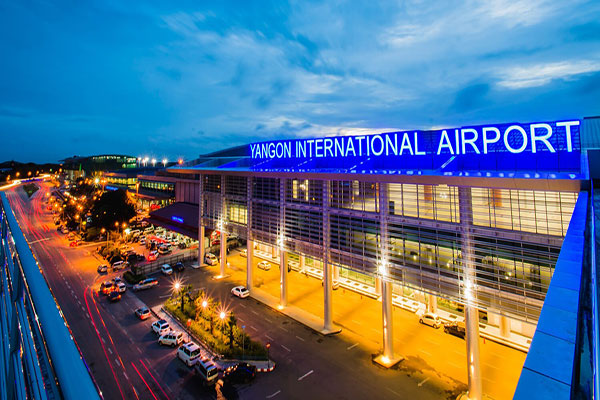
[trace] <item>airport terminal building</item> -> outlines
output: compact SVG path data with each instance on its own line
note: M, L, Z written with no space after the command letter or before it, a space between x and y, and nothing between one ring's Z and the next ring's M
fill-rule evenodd
M382 304L383 338L381 364L393 363L397 355L391 337L394 329L391 316L394 301L401 297L412 298L434 313L440 306L465 320L469 366L469 391L478 392L478 348L479 322L497 327L500 335L517 334L532 338L572 219L586 217L575 210L587 208L587 197L580 194L589 189L589 171L585 136L598 132L598 117L579 120L495 124L426 131L409 131L357 136L344 136L260 142L213 153L168 170L194 179L195 184L186 183L188 189L177 188L177 200L198 211L187 214L185 218L198 218L198 231L202 244L208 231L220 231L222 244L230 234L248 240L247 286L252 293L256 272L252 266L254 252L268 253L293 269L320 271L323 281L324 300L321 331L325 333L337 331L332 315L332 287L338 280L355 281L377 293ZM280 268L280 309L288 305L287 268ZM227 273L225 246L221 246L221 276ZM172 224L184 223L184 216L173 216ZM200 259L204 261L204 246L200 246Z

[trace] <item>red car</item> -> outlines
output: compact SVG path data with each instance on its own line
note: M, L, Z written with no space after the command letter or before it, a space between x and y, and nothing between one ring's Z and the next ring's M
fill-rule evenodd
M79 241L77 240L70 242L70 247L77 247L79 245Z
M155 251L151 251L148 256L148 261L155 261L158 257L158 252L154 250Z

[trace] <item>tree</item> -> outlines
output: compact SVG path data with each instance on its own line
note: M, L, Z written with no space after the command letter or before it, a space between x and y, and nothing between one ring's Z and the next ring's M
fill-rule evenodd
M233 329L237 324L237 320L233 313L234 312L232 312L229 317L227 325L228 325L229 332L230 348L233 349L233 343L234 333Z
M129 202L127 194L124 190L120 189L116 191L106 191L94 205L91 211L94 225L98 227L104 227L107 229L115 229L115 222L118 222L120 226L122 223L127 222L136 215L135 209L134 205Z

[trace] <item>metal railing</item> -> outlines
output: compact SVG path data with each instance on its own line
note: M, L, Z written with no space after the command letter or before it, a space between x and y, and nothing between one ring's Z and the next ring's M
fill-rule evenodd
M197 259L198 255L198 251L197 248L192 248L176 254L172 255L160 256L157 260L147 264L141 265L135 265L130 268L132 272L137 275L149 275L158 272L163 264L168 264L172 266L178 262L184 262L192 260Z
M0 267L0 399L100 399L100 394L74 341L71 332L11 209L5 193L0 193Z

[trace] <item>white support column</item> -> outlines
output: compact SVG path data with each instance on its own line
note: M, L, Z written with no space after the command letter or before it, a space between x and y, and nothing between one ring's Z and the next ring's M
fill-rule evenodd
M324 262L323 269L324 300L324 331L328 332L333 330L332 311L332 265L328 262Z
M479 320L478 311L476 304L477 297L475 260L472 242L471 232L473 219L471 196L471 190L467 187L459 187L459 201L461 232L461 248L464 270L464 279L463 296L465 300L465 320L468 380L468 391L467 395L469 400L481 400L482 396L482 382L480 366L479 337Z
M375 290L377 295L380 296L382 295L382 280L380 277L376 277L375 280Z
M203 194L203 175L199 174L199 196L198 201L199 205L198 228L198 266L200 267L204 264L205 252L204 240L205 234L205 228L203 224L204 207Z
M465 305L465 320L466 336L467 354L468 376L468 400L481 400L482 396L482 389L480 369L479 336L479 324L478 311L476 307L472 305Z
M218 274L222 277L225 276L226 269L227 255L227 234L222 230L220 233L220 274Z
M274 261L277 257L278 249L276 245L273 245L271 248L271 256L273 259ZM281 249L280 251L280 257L281 255Z
M201 225L199 226L198 245L198 265L201 266L204 264L205 260L204 261L205 255L205 227Z
M280 307L286 307L288 303L288 283L287 258L287 252L280 248Z
M511 328L511 322L509 318L505 315L501 313L499 320L500 335L504 338L508 338L510 336Z
M253 252L254 248L252 240L247 240L247 269L246 286L249 291L252 291L253 285Z
M340 267L338 266L333 266L333 282L335 282L339 281L340 271Z
M433 294L428 294L427 297L427 306L428 312L430 312L436 314L437 314L437 296L431 295Z
M300 271L303 271L305 267L305 257L304 255L300 255L299 258L299 263Z
M388 362L395 359L394 355L393 340L393 324L392 301L392 282L385 280L382 283L382 300L383 322L383 361Z

